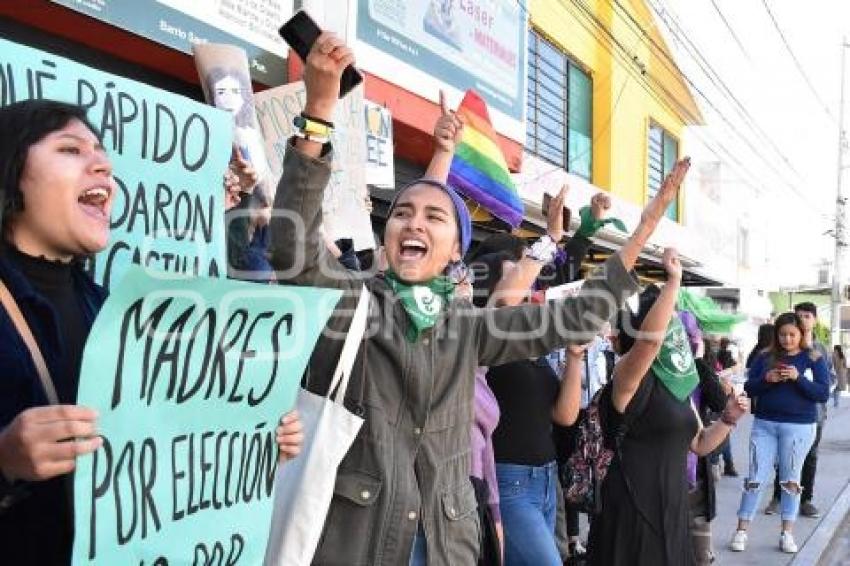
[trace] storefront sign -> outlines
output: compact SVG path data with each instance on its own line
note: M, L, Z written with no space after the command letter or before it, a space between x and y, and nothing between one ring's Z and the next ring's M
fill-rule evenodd
M276 31L293 13L293 0L206 0L202 1L192 0L51 0L54 2L185 53L191 54L192 44L209 42L230 44L242 47L247 52L253 80L272 86L282 84L286 77L285 59L289 49Z
M134 263L176 274L216 276L226 273L222 174L226 170L231 150L232 117L224 111L115 75L99 71L43 51L0 40L0 107L25 99L52 99L76 104L85 109L89 120L102 134L102 141L112 164L117 187L112 211L110 240L107 248L96 256L94 263L95 280L108 288L117 283L128 267Z
M74 565L262 564L270 527L279 452L274 433L280 418L293 407L301 376L317 339L339 297L339 290L261 285L203 278L165 281L137 267L130 270L122 285L109 296L92 329L83 358L78 403L98 411L98 432L104 444L92 455L79 458L74 476L75 537L73 559Z
M392 116L388 109L366 100L364 109L365 117L366 139L366 183L382 188L395 188Z
M524 142L524 123L526 92L526 57L527 11L524 0L423 0L416 2L397 2L385 0L359 0L357 20L358 64L368 71L403 88L436 101L439 89L446 84L456 90L457 99L470 88L484 96L490 108L495 110L494 124L498 132Z

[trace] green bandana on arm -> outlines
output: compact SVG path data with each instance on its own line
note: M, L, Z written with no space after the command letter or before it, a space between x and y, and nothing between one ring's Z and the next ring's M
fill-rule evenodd
M590 238L604 226L608 224L613 224L619 230L623 232L628 231L625 225L620 219L613 217L602 219L594 219L591 206L585 206L580 209L579 213L581 222L579 227L574 235Z
M678 316L674 316L668 326L661 348L652 365L653 373L664 385L672 395L680 401L686 400L699 383L699 377L686 332Z
M411 323L406 334L408 341L415 342L423 332L434 326L438 317L453 297L455 285L448 277L444 276L437 277L425 283L411 285L401 281L395 273L388 270L385 274L385 279L395 294L399 297Z

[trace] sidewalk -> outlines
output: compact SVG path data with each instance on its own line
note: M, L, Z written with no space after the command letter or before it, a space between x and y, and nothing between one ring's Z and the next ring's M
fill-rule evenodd
M850 515L848 515L835 537L832 541L827 551L821 560L820 565L825 566L847 566L850 562Z
M720 566L766 565L777 566L790 564L795 556L781 553L778 549L780 522L779 515L767 516L761 513L769 498L769 489L763 491L759 511L749 530L749 543L746 553L736 553L728 550L728 542L736 527L736 514L740 500L743 479L748 467L748 444L752 417L746 417L733 433L733 454L740 478L723 477L717 485L717 517L712 523L713 538L717 562ZM836 410L829 399L829 417L825 425L820 446L817 474L813 501L822 514L819 519L799 517L794 530L795 538L801 550L813 534L827 535L826 540L832 539L833 532L840 527L842 521L823 521L850 479L850 404L850 398L841 398L842 407ZM800 566L816 566L812 563ZM818 542L812 539L812 546Z

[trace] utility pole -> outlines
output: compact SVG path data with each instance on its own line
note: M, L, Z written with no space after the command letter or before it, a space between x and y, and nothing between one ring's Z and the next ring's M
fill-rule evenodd
M846 201L842 189L842 180L844 169L843 155L848 143L844 123L845 65L846 50L850 45L844 36L841 47L841 73L839 117L838 129L839 135L836 199L836 211L834 236L835 240L832 289L831 322L831 336L834 344L840 344L841 340L840 325L840 308L842 301L842 264L844 248L848 245L845 239L845 209Z

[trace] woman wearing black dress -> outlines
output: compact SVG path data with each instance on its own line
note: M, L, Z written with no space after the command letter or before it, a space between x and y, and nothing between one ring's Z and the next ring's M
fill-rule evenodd
M687 337L679 319L673 316L681 278L681 267L675 250L667 249L662 262L669 278L661 291L653 285L641 294L638 312L619 316L616 348L622 357L615 368L611 387L605 390L600 402L604 425L609 444L617 452L602 487L602 513L590 524L590 563L602 566L687 566L695 564L689 539L686 458L689 449L702 456L718 446L748 407L747 398L730 398L722 418L708 428L702 429L689 398L699 381Z

